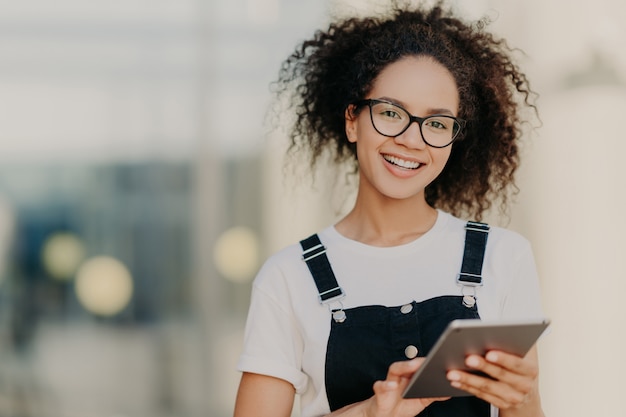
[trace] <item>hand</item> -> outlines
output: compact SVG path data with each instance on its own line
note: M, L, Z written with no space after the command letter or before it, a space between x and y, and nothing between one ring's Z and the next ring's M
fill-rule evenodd
M409 382L411 377L423 362L424 358L418 358L408 361L396 362L390 365L386 379L383 381L377 381L373 387L375 395L365 402L365 416L370 417L413 417L418 414L434 401L443 400L448 398L412 399L404 399L402 395Z
M502 410L507 410L515 412L527 409L529 413L521 412L520 415L541 415L538 388L538 363L536 350L534 347L529 354L524 358L498 351L490 351L483 357L476 355L470 355L466 360L466 365L470 368L480 371L492 377L493 379L457 370L448 371L447 376L453 386L466 391L492 404Z

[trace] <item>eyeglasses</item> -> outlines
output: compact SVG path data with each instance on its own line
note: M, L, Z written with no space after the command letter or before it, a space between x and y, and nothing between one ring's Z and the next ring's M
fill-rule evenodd
M402 107L387 101L375 99L366 99L358 101L352 104L358 107L365 105L369 106L371 121L373 126L377 132L384 136L391 137L397 137L406 131L413 122L417 122L423 139L426 144L432 147L441 148L448 146L453 142L460 137L460 133L465 125L465 120L446 115L434 115L423 118L412 115Z

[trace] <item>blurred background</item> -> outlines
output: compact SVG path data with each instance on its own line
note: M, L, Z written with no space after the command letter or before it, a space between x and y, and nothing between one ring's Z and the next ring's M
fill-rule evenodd
M386 2L361 0L206 0L18 1L0 0L0 417L223 417L231 415L239 377L235 367L241 345L252 277L266 256L339 218L351 194L321 175L315 185L286 180L283 165L284 140L278 134L268 135L263 121L270 101L269 85L276 76L281 60L333 15L368 13ZM540 342L543 402L547 416L621 415L626 343L624 332L626 286L624 165L626 93L626 5L622 0L571 1L452 0L467 18L492 17L492 30L525 52L518 57L538 93L543 127L528 133L519 183L521 190L509 220L495 217L490 221L519 231L532 241L541 277L546 314L554 320L551 333Z

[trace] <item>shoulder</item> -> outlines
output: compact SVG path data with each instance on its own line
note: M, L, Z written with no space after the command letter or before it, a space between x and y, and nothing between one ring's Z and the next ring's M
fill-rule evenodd
M303 259L303 249L300 242L314 235L309 236L303 236L301 240L293 243L270 255L265 262L262 269L280 269L289 268L295 265L300 265L304 264ZM334 228L330 226L314 234L319 237L323 245L327 246L332 243L335 238Z
M515 231L509 229L498 227L491 227L488 239L488 248L490 248L496 253L502 255L507 255L511 257L516 258L530 254L532 250L529 240L521 234Z
M268 257L261 267L254 281L254 287L266 288L279 286L290 287L288 286L298 285L302 277L306 277L305 282L309 282L310 280L308 268L303 259L303 249L299 242L295 242L274 253ZM330 227L319 232L318 235L326 247L333 238ZM304 236L303 239L307 238L309 236Z
M502 256L506 255L513 256L525 254L531 251L531 246L529 240L521 234L512 230L487 223L489 226L489 231L487 241L487 251ZM454 235L464 240L465 236L465 227L469 220L459 218L445 212L439 212L443 218L445 226L444 231L450 237Z
M299 244L291 244L268 257L261 267L254 281L254 286L264 286L291 274L293 270L298 270L302 265L302 251Z

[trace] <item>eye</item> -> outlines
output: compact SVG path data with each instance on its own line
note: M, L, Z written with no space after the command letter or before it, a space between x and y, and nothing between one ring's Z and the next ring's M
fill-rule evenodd
M392 109L389 109L385 110L380 113L381 115L382 116L390 118L401 118L401 117L398 112Z
M387 103L377 103L373 108L373 112L377 118L383 119L387 121L404 121L407 117L406 112L400 108L391 104Z
M424 125L434 130L443 130L443 131L451 129L451 127L453 124L453 119L449 118L430 118L425 121Z

